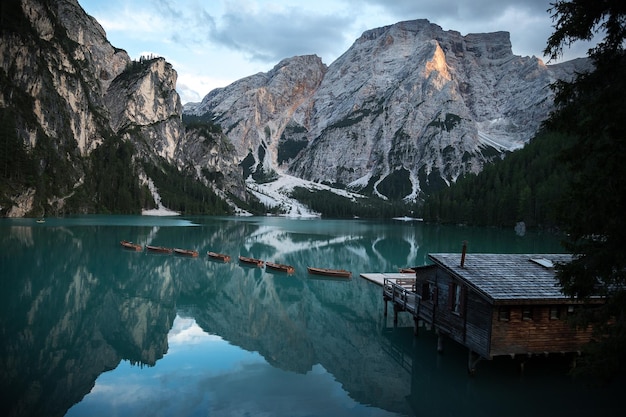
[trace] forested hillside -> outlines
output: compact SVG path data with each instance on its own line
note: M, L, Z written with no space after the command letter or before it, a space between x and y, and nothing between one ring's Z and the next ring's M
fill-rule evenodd
M487 166L479 175L468 175L460 179L450 187L433 194L426 199L423 209L424 220L446 223L509 227L523 220L528 227L558 227L558 206L569 180L565 161L559 157L570 142L567 136L558 133L542 132L522 149L510 154L504 159Z

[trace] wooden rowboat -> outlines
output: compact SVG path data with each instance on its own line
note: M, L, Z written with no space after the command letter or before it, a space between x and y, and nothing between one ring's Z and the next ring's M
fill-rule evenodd
M259 267L263 267L264 263L264 261L259 259L249 257L245 257L240 255L239 257L239 261L246 264L253 265Z
M340 277L351 278L351 272L343 269L329 269L325 268L307 267L309 273L311 274L328 276L335 277Z
M289 274L291 274L295 272L295 268L293 266L284 264L270 262L266 262L265 264L267 268L278 271L285 272Z
M142 251L142 249L143 249L141 245L137 244L124 240L123 240L119 243L121 243L121 246L127 249L133 250L136 251Z
M222 261L223 262L230 262L231 258L229 255L225 254L218 253L209 251L207 254L210 258Z
M176 248L173 250L175 254L185 256L194 257L198 257L198 252L194 250L190 250L184 249Z
M149 251L159 253L170 254L174 251L170 248L158 246L146 245L146 249Z
M415 274L416 272L413 268L405 267L403 268L399 268L399 271L400 273Z

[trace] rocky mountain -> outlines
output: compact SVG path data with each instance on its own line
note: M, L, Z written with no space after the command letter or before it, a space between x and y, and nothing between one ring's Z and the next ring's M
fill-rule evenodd
M0 216L14 216L95 212L137 213L142 209L158 207L197 213L224 213L228 211L216 198L234 207L256 199L266 206L274 204L282 213L304 213L308 209L287 198L295 184L314 184L309 188L334 187L390 198L416 201L434 189L450 183L463 173L480 171L485 164L528 142L552 107L550 83L587 67L586 59L546 67L538 58L514 56L507 32L461 35L420 19L367 31L338 59L327 67L316 55L285 58L269 72L256 74L210 92L203 101L182 107L176 89L176 70L162 58L145 57L133 62L124 50L111 46L102 27L73 0L7 0L0 5ZM358 196L347 194L355 202Z
M415 199L435 188L452 182L463 173L480 171L486 163L524 145L535 133L552 108L551 83L586 68L587 60L578 60L548 67L537 57L521 57L513 54L508 32L462 35L455 31L447 31L425 20L414 20L367 31L340 57L327 68L317 56L299 56L283 60L270 71L239 80L225 88L212 91L201 102L186 105L184 112L190 114L209 114L220 124L236 147L240 158L247 158L252 171L261 169L263 173L284 172L304 179L367 190L386 197Z
M1 2L0 11L0 115L5 153L0 154L3 167L0 191L0 214L7 216L15 216L107 211L132 212L154 204L146 186L153 183L143 168L145 163L172 165L174 172L188 171L205 185L233 191L235 195L243 196L244 185L241 171L233 161L232 147L214 147L225 140L223 135L195 129L185 129L182 122L182 106L176 90L177 72L163 58L145 57L133 62L125 51L112 46L97 21L85 13L76 0L10 0ZM204 151L194 150L197 142L202 142ZM219 183L206 178L220 178Z

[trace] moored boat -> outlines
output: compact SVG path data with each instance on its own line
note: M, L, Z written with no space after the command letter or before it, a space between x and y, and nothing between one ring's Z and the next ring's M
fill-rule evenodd
M240 255L239 257L239 261L243 263L259 267L263 267L264 263L264 261L259 259L249 257L245 257Z
M230 262L231 258L229 255L225 254L218 253L210 251L206 253L210 258L222 261L223 262Z
M192 250L182 249L178 248L174 248L173 250L175 254L185 256L194 257L198 257L198 251Z
M146 249L149 251L157 253L171 254L174 251L170 248L158 246L146 245Z
M285 272L289 274L291 274L295 272L295 268L293 266L289 265L271 262L266 262L265 264L267 268L278 271Z
M123 240L119 243L121 243L121 246L127 249L136 251L140 251L143 249L141 245L128 241L124 240Z
M325 268L307 267L308 272L311 274L328 276L333 277L338 277L351 278L351 272L343 269L331 269Z

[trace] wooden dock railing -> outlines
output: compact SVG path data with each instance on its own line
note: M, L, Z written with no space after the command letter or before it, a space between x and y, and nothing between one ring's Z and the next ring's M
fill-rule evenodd
M385 315L387 315L387 301L392 301L394 306L394 311L397 315L397 311L406 311L411 313L414 317L418 317L420 304L421 296L415 292L415 279L393 278L385 278L383 285L383 297L385 301ZM393 319L397 322L397 316Z

